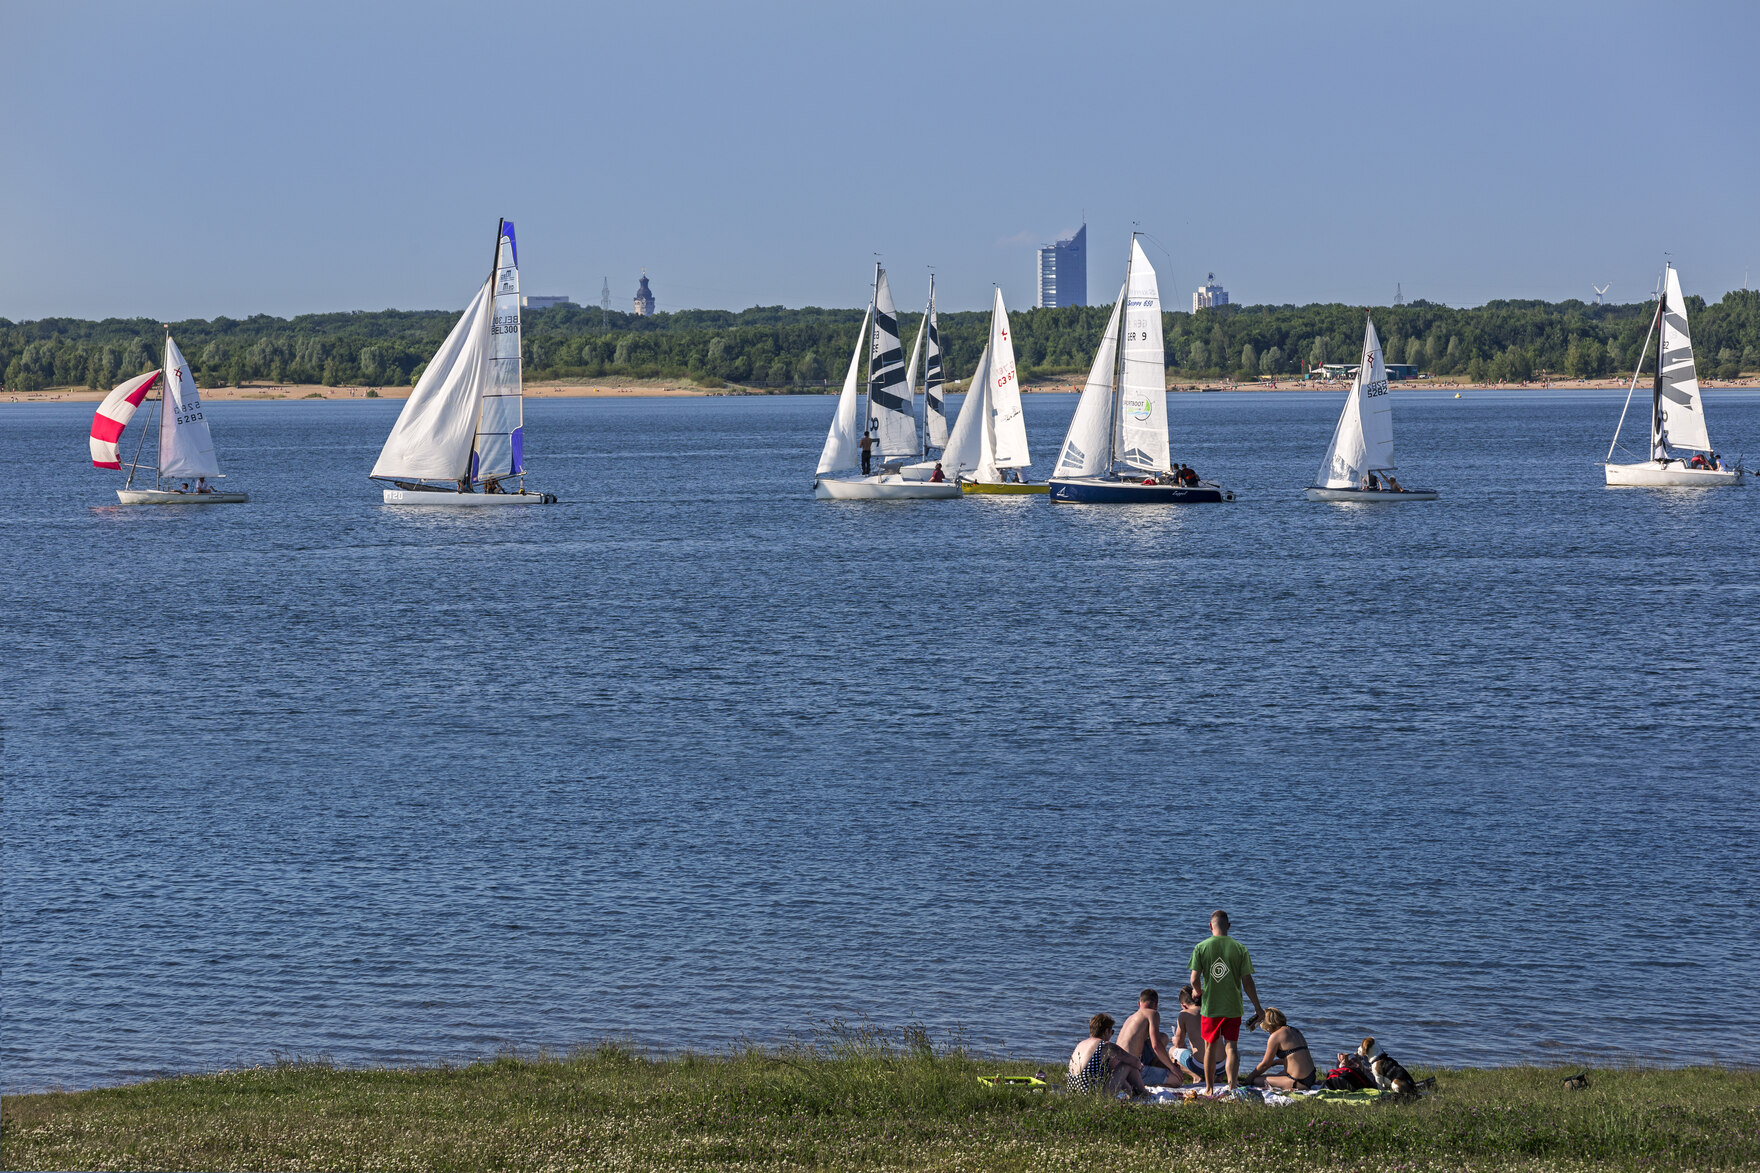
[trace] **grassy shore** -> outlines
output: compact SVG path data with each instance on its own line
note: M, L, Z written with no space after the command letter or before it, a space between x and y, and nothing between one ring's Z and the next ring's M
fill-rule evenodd
M1266 1105L1229 1102L1162 1107L981 1086L978 1073L1032 1070L857 1034L797 1047L658 1059L612 1044L562 1057L506 1058L459 1067L361 1070L303 1063L153 1081L120 1088L6 1097L0 1108L0 1164L7 1169L461 1170L652 1169L1245 1170L1405 1170L1760 1169L1760 1073L1713 1069L1594 1071L1585 1090L1567 1090L1560 1070L1531 1068L1437 1072L1439 1091L1418 1103Z

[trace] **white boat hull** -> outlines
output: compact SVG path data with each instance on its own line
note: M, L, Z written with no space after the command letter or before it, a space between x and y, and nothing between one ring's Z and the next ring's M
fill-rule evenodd
M1617 464L1609 463L1605 465L1606 485L1616 487L1712 487L1739 484L1744 474L1739 470L1693 469L1678 461L1666 462L1648 461L1637 464Z
M250 497L244 492L229 492L201 493L143 489L139 490L119 489L117 493L120 503L132 505L203 505L248 503Z
M439 491L387 489L382 491L384 504L407 506L479 507L548 504L556 502L555 495L531 492L509 493L469 493L453 491Z
M953 481L933 482L912 479L891 474L863 477L817 477L814 486L814 497L823 500L900 500L957 498L961 495L959 485Z
M1320 486L1310 486L1305 491L1306 498L1312 501L1374 503L1391 503L1413 501L1433 501L1438 499L1438 492L1428 489L1415 489L1400 491L1385 489L1332 488Z

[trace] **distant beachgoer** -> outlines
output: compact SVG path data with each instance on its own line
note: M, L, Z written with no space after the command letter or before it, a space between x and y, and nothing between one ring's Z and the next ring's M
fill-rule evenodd
M930 480L933 483L943 483L946 479L941 462L936 462Z
M1243 989L1254 1003L1256 1014L1248 1025L1258 1022L1262 1010L1254 981L1251 959L1247 949L1228 934L1230 923L1226 911L1216 910L1210 920L1211 936L1194 947L1190 960L1191 983L1199 998L1201 1017L1200 1029L1205 1045L1205 1092L1210 1095L1214 1090L1213 1078L1219 1046L1225 1052L1227 1084L1229 1091L1234 1090L1239 1065L1238 1042L1243 1012L1242 997Z
M859 442L862 475L867 476L871 474L871 460L873 445L872 435L864 432Z
M1118 1046L1137 1056L1142 1064L1141 1078L1146 1085L1160 1085L1177 1086L1185 1081L1185 1073L1169 1052L1170 1035L1161 1030L1161 1021L1158 1011L1158 992L1149 987L1140 993L1137 1011L1125 1020L1119 1030Z
M1103 1091L1111 1095L1128 1089L1133 1095L1145 1094L1146 1089L1140 1077L1140 1060L1110 1041L1115 1019L1102 1013L1094 1015L1089 1024L1090 1037L1079 1043L1072 1053L1068 1068L1068 1089L1073 1092L1090 1093Z
M1274 1007L1266 1007L1261 1017L1261 1026L1269 1033L1265 1055L1252 1071L1243 1077L1243 1081L1254 1086L1276 1088L1281 1090L1306 1089L1314 1086L1320 1077L1304 1035L1288 1023L1282 1012ZM1272 1074L1272 1068L1282 1066L1282 1073Z

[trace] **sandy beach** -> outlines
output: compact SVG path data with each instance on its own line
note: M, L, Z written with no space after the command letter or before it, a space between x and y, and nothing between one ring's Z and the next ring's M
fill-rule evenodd
M527 398L574 398L760 396L795 394L836 394L837 387L804 389L754 388L731 385L710 390L685 382L662 380L607 380L592 382L528 382L523 391ZM296 401L386 399L407 399L410 387L366 387L255 383L204 389L201 396L209 401L289 400ZM1440 378L1398 384L1403 389L1461 391L1514 390L1625 390L1631 385L1628 379L1539 380L1523 384L1476 384ZM1325 383L1289 379L1241 384L1225 380L1170 384L1168 392L1344 390L1345 382ZM0 394L0 403L99 402L109 392L81 387L61 387L29 392L8 390ZM1056 378L1021 387L1023 393L1080 393L1082 382ZM1760 377L1749 376L1731 381L1703 382L1705 389L1748 388L1760 386ZM962 381L948 385L951 393L966 390Z

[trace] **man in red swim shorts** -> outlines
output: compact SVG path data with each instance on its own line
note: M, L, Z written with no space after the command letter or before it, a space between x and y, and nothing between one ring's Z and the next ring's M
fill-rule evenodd
M1204 1045L1205 1095L1213 1095L1217 1043L1221 1042L1226 1052L1226 1078L1228 1091L1233 1092L1238 1076L1238 1042L1243 1011L1242 998L1243 987L1255 1006L1254 1023L1263 1013L1252 975L1253 970L1249 954L1245 947L1228 935L1229 919L1226 911L1216 910L1210 920L1211 936L1194 947L1190 960L1191 982L1200 999L1200 1032Z

